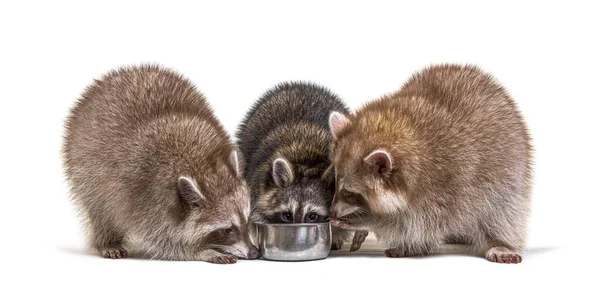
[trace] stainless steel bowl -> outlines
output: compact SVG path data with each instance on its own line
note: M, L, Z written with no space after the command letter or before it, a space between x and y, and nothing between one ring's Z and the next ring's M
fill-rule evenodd
M301 261L322 259L327 257L330 251L331 243L331 229L329 221L324 223L279 224L257 224L259 249L263 258L268 260L285 261Z

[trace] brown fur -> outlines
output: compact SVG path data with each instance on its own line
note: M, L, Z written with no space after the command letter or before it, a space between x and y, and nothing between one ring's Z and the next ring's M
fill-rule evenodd
M87 88L67 119L63 150L65 171L72 190L72 198L86 220L91 247L107 257L125 257L127 249L134 249L143 257L178 260L201 260L223 263L233 263L236 257L253 258L257 256L256 248L251 245L248 235L249 192L239 173L234 147L225 131L213 114L205 99L188 80L173 71L153 65L144 65L137 67L127 67L110 72Z
M513 101L503 87L490 76L473 66L441 65L430 67L414 75L399 91L369 103L348 118L331 116L330 123L335 139L332 155L335 167L337 189L331 212L339 218L333 223L349 228L372 230L392 247L385 255L396 257L431 253L445 239L458 239L473 246L475 252L493 261L515 263L521 260L517 253L524 246L530 197L532 151L526 126Z

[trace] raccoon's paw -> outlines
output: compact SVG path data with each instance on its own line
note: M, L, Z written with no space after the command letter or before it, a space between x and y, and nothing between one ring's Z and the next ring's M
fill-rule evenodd
M386 257L394 258L398 258L405 257L407 256L405 252L402 250L398 248L393 248L385 250L385 253Z
M500 246L496 246L489 249L486 253L486 259L492 262L500 263L515 264L521 263L522 259L520 255L509 249L505 247Z
M210 259L209 258L209 262L219 264L235 264L237 261L237 257L230 255L223 255L219 256L215 256Z
M387 257L394 258L410 257L421 256L425 256L429 255L434 254L437 248L436 244L430 243L406 243L397 247L385 250L385 254Z
M201 251L195 255L189 260L205 261L210 263L219 264L233 264L237 262L238 258L232 255L227 255L212 249L206 249Z
M368 231L363 230L361 231L356 231L354 235L352 243L350 248L350 252L354 252L358 250L359 250L369 233Z
M127 252L125 249L118 247L114 247L110 248L106 248L102 249L101 254L104 258L117 259L127 258Z

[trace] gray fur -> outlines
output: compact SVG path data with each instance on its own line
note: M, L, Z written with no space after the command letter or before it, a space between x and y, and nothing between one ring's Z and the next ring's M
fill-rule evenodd
M173 71L154 65L121 68L108 73L87 88L73 108L67 120L63 151L65 172L71 188L73 202L77 205L86 221L90 246L104 256L114 258L126 257L127 251L131 250L143 257L174 260L201 260L220 263L234 263L237 257L257 257L256 248L251 245L248 235L249 193L244 181L236 170L235 148L224 129L214 116L205 99L188 80Z
M327 214L334 192L334 174L326 169L330 166L329 155L332 139L328 131L328 119L330 112L336 110L348 113L347 108L338 97L325 88L308 83L298 82L281 84L266 92L253 106L240 126L237 133L238 145L246 162L244 175L250 185L254 220L258 222L311 222L310 215L313 211L303 212L305 207L319 209L317 221L327 221ZM341 246L341 242L347 237L346 233L336 233L335 247Z

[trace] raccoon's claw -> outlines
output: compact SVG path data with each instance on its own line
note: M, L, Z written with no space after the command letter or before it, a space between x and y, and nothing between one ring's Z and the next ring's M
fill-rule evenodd
M513 264L517 264L522 262L522 257L518 254L507 248L503 247L494 247L490 248L486 254L486 259L492 262L501 263Z
M359 250L369 233L370 232L366 231L362 230L363 231L356 231L354 235L352 243L350 248L350 252L353 252Z
M220 264L233 264L237 262L237 257L228 255L225 255L221 256L217 256L213 257L210 261L213 263Z
M487 259L492 262L502 263L513 264L517 264L521 262L523 258L519 255L515 254L501 254L499 255L493 254L489 256L488 255Z
M102 255L104 258L117 259L127 258L127 252L125 249L119 248L107 248L102 250Z

